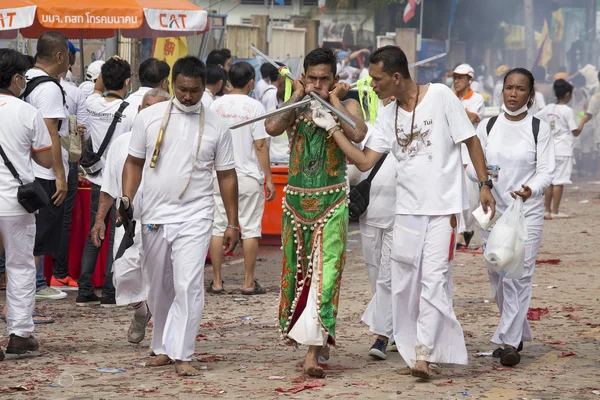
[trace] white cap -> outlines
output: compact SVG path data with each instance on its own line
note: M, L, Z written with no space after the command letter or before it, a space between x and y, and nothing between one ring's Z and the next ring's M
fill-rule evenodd
M92 62L89 66L88 66L86 74L86 79L91 81L95 81L99 76L101 72L101 68L104 63L104 61L100 60Z
M458 66L456 68L453 73L459 75L467 75L471 77L472 78L474 78L474 70L470 65L465 63Z

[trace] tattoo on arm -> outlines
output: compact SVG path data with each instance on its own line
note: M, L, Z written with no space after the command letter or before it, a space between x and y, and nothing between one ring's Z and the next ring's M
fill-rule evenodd
M288 128L294 121L297 115L297 109L294 109L287 112L278 114L273 116L266 119L265 124L276 124L280 127L283 127L284 130ZM289 100L282 105L282 107L290 105L298 102L302 100L302 96L294 93Z

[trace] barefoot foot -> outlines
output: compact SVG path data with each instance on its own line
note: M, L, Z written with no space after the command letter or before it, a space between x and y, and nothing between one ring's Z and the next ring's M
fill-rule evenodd
M177 360L176 362L175 369L178 376L186 377L187 376L195 376L200 375L200 371L199 371L192 366L190 362L186 361L181 361Z
M412 373L411 369L408 367L403 367L405 368L401 368L398 372L399 375L410 376Z
M169 357L166 355L162 354L155 357L154 357L147 362L146 361L146 366L149 367L158 367L168 365L171 361Z
M427 362L422 360L418 360L417 362L416 360L415 366L411 369L412 376L423 379L428 380L432 377L429 370L429 366Z
M322 378L326 375L325 374L323 368L318 365L318 355L321 350L315 347L316 346L311 346L311 350L307 354L304 362L303 369L303 373L311 377Z
M326 361L330 359L330 346L327 344L321 348L319 356L324 358Z

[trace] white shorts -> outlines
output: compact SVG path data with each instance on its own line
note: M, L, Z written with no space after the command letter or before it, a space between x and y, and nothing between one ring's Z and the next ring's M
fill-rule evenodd
M556 163L553 182L551 183L554 185L567 185L573 183L570 179L573 168L574 162L574 158L571 156L556 156Z
M238 214L242 239L257 238L261 238L262 224L262 220L265 200L264 187L263 183L254 178L243 175L238 175ZM212 232L212 236L223 236L227 226L227 217L224 204L222 200L217 179L214 179L214 190L213 194L215 202L214 223Z

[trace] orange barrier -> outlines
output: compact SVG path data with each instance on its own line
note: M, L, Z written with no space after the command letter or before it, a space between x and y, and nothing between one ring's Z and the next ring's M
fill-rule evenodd
M262 245L268 245L281 246L282 212L282 200L285 194L284 194L283 190L288 181L288 166L272 166L271 169L273 179L276 189L276 196L274 200L270 202L265 202L265 206L262 221L262 237L259 242Z

